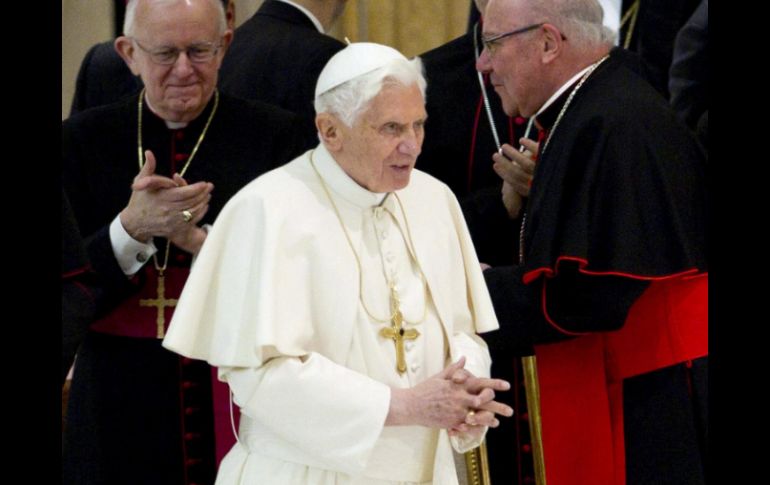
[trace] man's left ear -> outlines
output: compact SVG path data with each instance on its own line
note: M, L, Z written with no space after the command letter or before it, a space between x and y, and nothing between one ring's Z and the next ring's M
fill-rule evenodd
M133 43L129 37L123 36L118 36L114 42L114 47L120 56L124 61L134 75L137 76L140 74L134 55L135 51Z
M230 29L226 29L222 39L222 46L220 50L220 54L223 56L226 52L232 42L233 36L233 31Z
M335 153L341 150L342 146L342 139L338 124L342 122L332 114L325 112L323 113L319 113L316 117L315 122L319 137L330 152Z
M547 23L543 25L545 33L542 56L542 60L544 64L550 63L560 55L563 48L563 43L565 39L562 34L561 31L551 24Z

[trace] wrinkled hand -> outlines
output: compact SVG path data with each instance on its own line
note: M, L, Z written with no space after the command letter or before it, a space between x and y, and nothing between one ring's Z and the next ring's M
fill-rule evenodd
M200 246L202 236L205 240L205 233L197 225L208 209L213 184L206 182L200 182L190 185L182 177L177 174L170 178L155 174L156 163L154 155L149 150L145 152L146 162L132 184L132 194L128 204L120 214L121 223L132 238L146 243L152 237L165 237L181 248L194 253ZM193 215L193 219L186 223L181 213L188 209Z
M192 211L194 215L193 219L184 226L182 230L173 234L170 241L178 247L194 255L198 253L207 236L207 232L196 224L201 220L208 210L208 203L198 212ZM174 174L172 178L179 187L188 186L187 182L180 174ZM186 226L187 230L183 230ZM210 194L208 198L210 201Z
M528 197L535 168L535 159L539 149L539 144L526 138L521 138L520 141L526 150L520 152L508 144L504 144L501 148L502 153L495 153L492 158L494 162L493 169L503 180L502 196L503 202L511 218L516 218L520 213L523 203L522 197Z
M510 383L500 379L478 378L464 369L465 361L464 357L440 372L412 388L403 389L397 388L392 389L390 410L385 425L419 425L434 428L444 428L454 432L468 432L473 426L481 430L486 426L497 426L496 414L510 416L514 412L511 408L494 400L494 391L502 391L510 389ZM465 424L470 409L475 411L472 425Z
M520 194L516 192L512 185L504 181L501 192L503 203L510 219L517 219L519 216L524 205L523 198Z
M459 384L463 384L468 392L473 393L481 398L482 404L473 408L474 413L467 413L463 422L449 429L449 434L468 433L480 436L485 427L497 427L499 422L495 415L499 415L509 417L513 415L513 409L506 405L494 400L495 394L494 390L510 390L509 382L498 379L478 378L465 369L459 369L452 375L452 381ZM505 383L502 389L498 386L500 382Z

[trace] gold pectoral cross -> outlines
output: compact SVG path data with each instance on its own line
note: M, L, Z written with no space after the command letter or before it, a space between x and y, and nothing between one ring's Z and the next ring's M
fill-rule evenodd
M389 327L385 327L380 330L380 335L385 338L393 339L396 351L397 371L402 375L406 370L406 363L404 351L404 339L414 340L421 334L415 329L406 329L402 328L403 318L399 306L399 302L398 295L393 285L391 285L391 310L392 314L391 321L392 325Z
M164 314L166 307L175 307L178 301L177 299L165 299L165 278L162 272L159 272L158 277L157 294L157 298L153 299L140 299L139 302L140 306L149 307L157 307L157 331L156 338L163 338L165 334L165 330L164 325L165 321Z

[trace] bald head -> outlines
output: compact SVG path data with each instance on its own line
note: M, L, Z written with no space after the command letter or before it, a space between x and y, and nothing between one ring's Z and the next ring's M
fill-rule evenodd
M506 11L511 12L513 8L520 7L519 11L524 11L529 19L533 22L546 22L554 24L572 43L578 49L590 49L598 46L611 45L613 38L613 33L603 25L603 9L597 0L495 0Z
M606 54L612 46L612 32L602 25L602 9L596 0L489 0L486 10L482 36L488 40L482 53L477 62L477 69L482 72L489 73L494 86L501 98L504 109L508 115L518 114L528 117L536 113L557 90L574 75Z
M219 35L222 35L228 27L228 23L225 11L235 5L229 0L129 0L126 7L123 30L125 36L136 36L137 21L140 23L147 19L150 12L154 10L154 7L170 6L179 3L191 4L193 1L210 3L216 13L214 17L218 24ZM137 17L142 17L138 21Z

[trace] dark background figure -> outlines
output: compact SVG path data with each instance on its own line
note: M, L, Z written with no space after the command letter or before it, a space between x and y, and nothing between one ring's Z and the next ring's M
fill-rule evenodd
M640 59L642 75L665 99L669 99L669 70L672 61L674 40L678 32L697 7L701 0L623 0L621 18L631 10L628 21L620 28L620 44L638 55ZM638 13L633 15L633 9Z
M143 85L139 77L133 75L115 49L113 40L96 44L89 49L81 64L78 74L70 112L71 116L89 108L109 104L137 93L142 89Z
M307 148L309 140L296 132L298 117L280 108L216 93L216 74L231 37L221 4L215 0L135 0L134 28L115 42L127 63L145 81L145 96L134 95L123 101L83 111L62 122L62 179L92 267L106 295L78 351L71 388L63 446L63 482L67 484L212 484L216 468L216 446L222 438L225 451L234 441L228 419L216 428L212 390L212 369L205 362L185 359L162 348L160 338L172 315L173 300L179 297L194 255L207 235L203 225L212 223L227 200L253 178L292 159ZM174 28L180 21L195 26L184 31ZM163 309L151 304L164 298ZM181 93L176 85L187 86ZM138 151L148 158L139 160Z
M691 129L695 132L702 146L707 149L708 143L709 80L710 76L708 38L708 0L703 0L696 10L677 35L674 47L674 55L670 70L669 89L671 93L671 105L679 118Z
M99 291L95 276L90 267L82 238L70 206L66 193L62 190L62 282L62 355L61 382L63 387L67 375L73 363L77 350L94 318Z
M315 137L313 98L315 85L322 68L333 55L344 47L343 43L322 32L328 31L345 8L346 0L294 0L294 2L308 10L318 22L319 26L304 12L292 5L276 0L266 0L252 17L236 29L233 43L223 62L220 74L220 86L222 91L244 99L254 99L278 106L298 114L304 119L303 124L308 133Z
M540 376L543 434L549 483L706 483L707 404L707 248L705 160L694 139L655 90L629 66L629 51L610 48L609 35L602 29L600 8L594 0L572 0L562 13L552 0L489 0L484 29L486 38L546 22L521 34L489 42L477 66L490 74L507 113L534 116L544 131L524 223L522 262L517 265L487 269L485 275L502 328L486 335L494 360L537 353ZM550 104L545 104L562 87L567 88ZM574 22L593 29L574 28ZM522 449L521 441L508 445Z
M137 93L144 87L141 78L132 73L115 48L114 39L96 44L89 49L82 62L78 73L70 112L71 116L88 108L110 104ZM235 21L235 6L233 0L222 0L225 10L228 28L233 29ZM116 2L116 32L122 32L125 5L124 0L120 0Z

